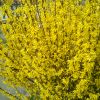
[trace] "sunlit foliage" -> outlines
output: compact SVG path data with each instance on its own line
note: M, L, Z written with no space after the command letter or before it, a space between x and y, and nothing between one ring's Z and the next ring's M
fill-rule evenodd
M33 95L37 97L43 100L98 100L100 97L99 91L100 93L100 0L22 0L20 7L13 11L11 10L10 6L4 5L1 9L8 17L6 24L2 24L2 30L6 38L7 43L4 46L1 42L2 49L0 49L0 58L3 63L3 66L0 66L0 75L6 78L6 83L11 85L12 87L16 87L20 86L26 89L30 95L24 97L29 100L29 98ZM23 98L22 95L18 97Z

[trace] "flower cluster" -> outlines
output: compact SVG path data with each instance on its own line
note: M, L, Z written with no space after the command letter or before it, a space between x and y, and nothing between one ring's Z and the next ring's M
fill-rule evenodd
M99 77L100 65L100 11L100 0L22 0L22 4L20 7L13 11L6 5L3 6L2 9L8 17L6 24L2 24L2 30L5 35L7 42L2 48L0 52L0 57L3 61L3 66L0 66L0 75L6 78L6 82L10 84L10 85L14 87L21 86L27 89L30 95L35 95L37 99L38 95L42 100L79 100L77 99L84 100L97 100L100 96L99 92L100 90L100 84L99 86L100 81ZM26 100L29 98L30 97L26 97Z

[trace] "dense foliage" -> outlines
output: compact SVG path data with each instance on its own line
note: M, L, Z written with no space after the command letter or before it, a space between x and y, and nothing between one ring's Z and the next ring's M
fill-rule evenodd
M2 66L0 66L0 75L6 78L6 83L10 85L15 88L19 86L23 87L28 90L29 96L24 96L25 99L29 99L31 95L35 95L37 99L36 100L40 99L45 100L98 100L100 97L100 0L22 0L20 6L15 10L11 10L10 5L4 5L1 9L8 17L6 24L2 24L2 30L6 38L6 46L1 41L0 48L0 58ZM19 94L19 98L21 99L24 97Z

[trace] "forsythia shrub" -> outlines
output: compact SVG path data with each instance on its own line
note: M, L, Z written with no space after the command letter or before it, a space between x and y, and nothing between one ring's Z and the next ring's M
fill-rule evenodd
M6 24L2 24L2 30L6 38L6 45L1 43L2 49L0 49L0 58L2 62L2 66L0 66L0 75L5 78L6 78L5 82L15 88L19 86L24 87L28 92L30 96L24 96L26 100L30 98L32 95L36 96L36 100L94 100L100 100L100 0L22 0L20 5L17 9L12 11L8 5L4 5L1 9L8 17ZM18 97L22 100L23 96ZM13 97L13 99L17 97Z

